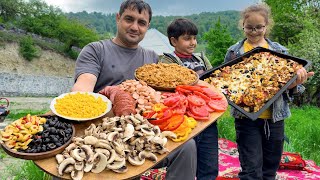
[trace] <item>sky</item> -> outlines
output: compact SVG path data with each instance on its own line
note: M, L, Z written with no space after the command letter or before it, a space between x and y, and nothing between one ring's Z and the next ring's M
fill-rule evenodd
M216 12L230 10L239 10L239 11L252 4L259 2L259 0L145 0L151 7L154 15L161 15L165 16L174 15L185 15L198 14L202 12ZM44 0L47 4L59 7L62 11L67 12L82 12L80 11L94 12L92 11L101 12L107 14L114 13L118 12L120 5L123 0Z

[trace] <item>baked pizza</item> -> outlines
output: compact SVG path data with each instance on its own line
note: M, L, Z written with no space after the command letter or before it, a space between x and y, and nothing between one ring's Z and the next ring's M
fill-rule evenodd
M245 58L240 62L231 66L226 66L214 71L205 81L220 89L230 100L248 112L258 112L264 105L268 101L295 75L296 71L303 66L294 61L289 59L285 59L272 54L269 52L260 52Z

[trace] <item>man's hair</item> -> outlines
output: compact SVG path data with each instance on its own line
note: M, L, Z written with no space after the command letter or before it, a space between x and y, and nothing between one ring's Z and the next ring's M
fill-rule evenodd
M179 18L177 19L176 19L172 22L171 23L167 28L167 35L169 39L170 44L172 45L170 38L173 37L176 39L180 38L178 37L185 34L190 35L197 35L198 33L198 29L195 24L191 21L185 18Z
M127 0L125 1L121 4L119 12L120 16L122 15L125 10L129 8L133 10L137 9L140 14L141 14L142 10L147 10L149 14L149 22L151 22L152 15L152 11L150 5L142 0Z

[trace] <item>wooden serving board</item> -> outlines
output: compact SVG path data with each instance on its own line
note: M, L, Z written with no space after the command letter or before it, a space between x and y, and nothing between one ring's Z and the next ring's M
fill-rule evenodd
M121 174L108 170L102 172L97 174L93 173L84 173L83 180L100 179L108 179L112 180L117 179L131 179L136 177L142 174L153 167L171 153L174 150L178 148L184 144L188 140L181 142L174 142L168 139L166 146L170 153L160 155L156 153L158 159L156 163L146 160L144 164L140 166L133 166L127 162L128 172ZM70 175L65 174L64 176L59 176L57 169L57 163L55 157L51 157L51 158L39 160L34 161L35 164L44 171L54 176L64 179L71 179ZM224 112L215 112L210 114L210 119L207 121L199 121L196 127L192 131L187 140L191 139L202 131L211 124L215 122ZM73 123L76 129L76 136L80 136L84 134L84 130L92 123L98 124L102 122L102 118L91 121L81 122L75 122ZM200 80L198 84L205 85L210 87L210 85ZM105 116L112 117L114 113L110 112ZM212 88L214 90L217 92L216 90Z

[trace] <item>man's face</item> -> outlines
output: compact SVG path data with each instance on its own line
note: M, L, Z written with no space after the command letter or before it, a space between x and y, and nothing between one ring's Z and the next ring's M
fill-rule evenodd
M122 15L118 14L117 15L117 25L118 31L116 39L117 43L119 41L120 45L124 45L124 46L129 48L133 48L137 47L139 42L144 38L146 32L149 27L149 14L147 10L142 10L140 15L137 9L131 10L133 9L129 7L124 11Z

